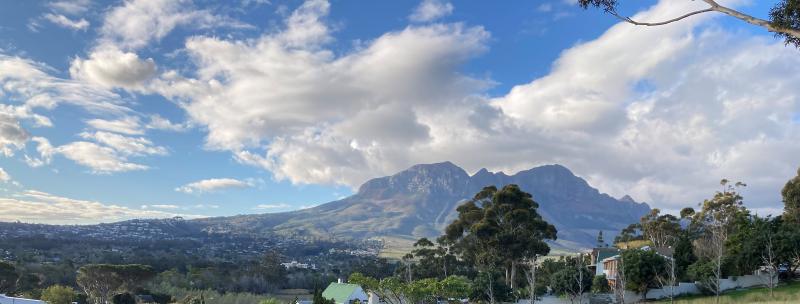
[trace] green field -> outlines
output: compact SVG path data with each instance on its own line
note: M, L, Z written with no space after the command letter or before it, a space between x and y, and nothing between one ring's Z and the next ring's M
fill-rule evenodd
M771 304L796 303L800 303L800 282L793 282L780 286L774 289L774 297L770 297L769 289L765 288L761 288L742 290L738 290L724 293L720 298L720 303L726 304L731 303L767 303ZM694 296L690 297L682 297L675 300L675 304L710 304L715 303L715 297L711 296ZM669 302L669 300L663 300L660 302Z

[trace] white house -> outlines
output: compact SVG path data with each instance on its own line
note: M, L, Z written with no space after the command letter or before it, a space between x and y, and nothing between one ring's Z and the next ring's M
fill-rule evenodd
M4 294L0 294L0 304L46 304L46 302L38 300L22 298L12 297L7 296Z

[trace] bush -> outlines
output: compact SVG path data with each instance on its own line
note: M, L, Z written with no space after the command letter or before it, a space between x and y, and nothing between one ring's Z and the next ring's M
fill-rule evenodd
M70 287L59 285L54 285L45 289L42 293L41 299L46 302L50 304L69 304L76 300L77 296L75 291Z
M603 275L597 275L593 278L592 283L592 292L595 293L606 293L610 292L610 286L605 274L601 274Z

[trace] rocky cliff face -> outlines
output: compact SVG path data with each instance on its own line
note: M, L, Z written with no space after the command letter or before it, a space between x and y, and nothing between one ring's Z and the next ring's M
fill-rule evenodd
M559 232L559 244L567 248L582 248L591 247L599 230L603 230L607 238L612 238L620 229L634 222L651 209L647 204L637 202L627 196L621 199L616 199L593 188L584 180L561 165L547 165L520 172L511 176L501 173L493 173L483 169L471 176L464 170L449 162L417 165L391 176L373 179L362 185L357 193L347 198L308 209L285 213L231 217L202 220L211 226L224 226L228 229L267 230L285 233L300 234L330 235L348 237L393 236L434 237L440 235L443 228L455 218L455 208L486 186L493 185L500 187L513 183L530 193L540 205L540 212L544 218L556 226Z

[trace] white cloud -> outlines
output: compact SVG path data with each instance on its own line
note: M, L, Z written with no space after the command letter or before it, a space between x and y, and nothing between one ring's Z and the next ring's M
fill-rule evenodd
M288 204L284 203L279 203L275 204L259 204L252 209L257 210L275 210L292 208L292 206Z
M246 24L224 17L216 15L206 10L196 10L191 0L126 0L123 5L113 9L106 15L104 23L101 29L103 44L110 44L118 46L124 49L135 49L143 47L154 41L158 41L164 37L176 27L184 25L197 29L225 26L237 28L249 28Z
M229 178L212 178L190 183L175 189L175 191L181 192L189 194L198 193L212 192L224 189L235 188L245 188L254 186L252 182Z
M25 111L31 112L36 109L51 110L61 104L68 104L80 107L93 114L103 115L114 114L122 114L131 112L119 95L107 90L75 81L63 79L51 76L47 73L54 70L49 66L23 58L5 55L0 52L0 94L8 100L20 103Z
M142 59L136 54L131 52L124 52L112 46L101 46L90 53L88 59L76 58L72 61L70 68L70 74L72 78L99 85L106 88L123 88L131 90L142 90L144 83L155 75L156 71L156 65L152 58Z
M174 123L167 119L157 114L153 114L155 115L150 115L150 120L145 127L149 129L168 131L179 132L187 131L190 126L185 123Z
M0 168L0 182L6 183L11 182L13 181L9 174L2 168Z
M149 166L128 162L125 157L120 155L112 148L99 145L95 143L82 141L78 141L57 147L56 151L65 157L81 165L91 168L93 173L104 174L119 172L142 170L147 170Z
M66 28L73 30L81 30L85 31L89 27L90 23L85 19L81 18L77 20L74 20L60 14L47 13L42 17L52 23L60 26Z
M433 21L440 18L447 16L451 14L454 8L452 4L448 1L436 0L423 0L409 17L410 21L421 22L426 22Z
M40 156L36 157L32 157L28 155L25 155L25 160L28 165L32 167L39 167L48 164L52 161L52 158L56 151L50 143L48 139L41 137L33 137L31 140L37 144L36 150Z
M193 79L169 70L160 76L153 87L165 96L182 102L191 122L208 130L206 144L208 148L232 151L237 161L269 169L277 178L299 183L329 183L356 186L368 178L393 173L415 163L451 160L473 172L482 167L513 172L546 163L563 163L598 187L615 195L628 193L662 208L674 209L693 204L712 194L719 178L742 179L750 184L746 193L753 208L779 205L778 190L794 172L800 150L800 126L791 119L800 112L796 87L800 86L800 63L795 51L771 40L724 32L715 28L708 15L690 19L667 27L643 28L621 23L612 27L601 36L564 51L548 75L515 87L507 94L488 99L485 92L492 82L459 74L461 64L485 50L489 34L481 28L454 24L414 26L384 35L339 56L323 47L328 35L319 35L304 47L287 43L281 32L267 34L258 39L242 41L197 36L187 40L187 50L198 69ZM697 3L663 1L636 17L653 21L690 9Z
M99 131L94 133L84 132L80 134L81 138L92 140L105 145L115 150L118 154L126 156L160 155L167 155L166 147L156 146L149 140L143 137L131 137L107 132Z
M0 198L0 210L4 210L0 214L0 220L9 222L16 221L51 224L89 224L103 222L112 222L136 218L166 218L175 216L179 214L156 211L133 209L113 204L105 204L100 202L72 199L58 196L42 192L29 190L10 198Z
M151 205L142 205L141 208L144 209L162 209L171 210L180 209L180 206L168 204L153 204Z
M29 137L28 133L20 124L16 117L10 113L6 113L0 110L0 154L7 156L5 157L13 156L16 150L23 148Z
M538 6L537 7L537 11L542 12L548 12L552 11L553 7L551 3L543 3Z
M47 4L50 9L54 11L70 15L76 15L81 14L87 12L91 5L91 0L61 0L59 1L54 1Z
M91 119L86 121L87 124L95 129L109 131L125 134L132 135L139 135L144 134L144 130L141 126L138 118L134 116L126 116L119 119L114 120L98 119Z

